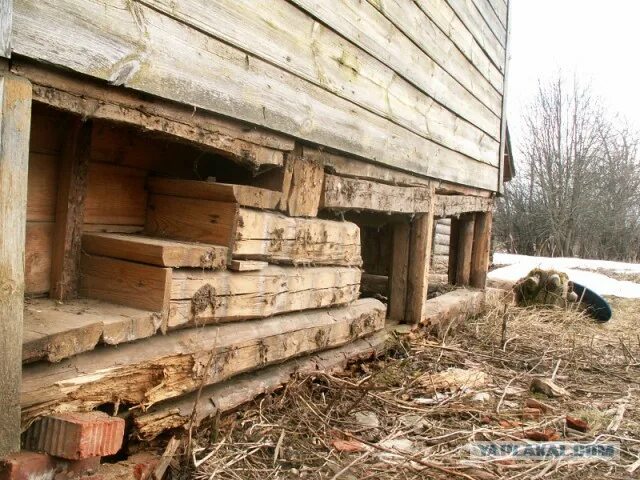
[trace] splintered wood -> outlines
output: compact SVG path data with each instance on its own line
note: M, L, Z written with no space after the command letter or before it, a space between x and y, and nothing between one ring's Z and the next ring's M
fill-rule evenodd
M384 325L385 305L374 299L361 299L349 306L327 310L289 314L262 320L173 332L165 336L154 336L141 343L121 345L118 349L100 348L54 364L40 363L24 367L21 400L24 427L37 416L62 411L87 411L106 403L150 405L197 389L202 384L207 385L222 381L240 373L306 353L339 346L382 329Z

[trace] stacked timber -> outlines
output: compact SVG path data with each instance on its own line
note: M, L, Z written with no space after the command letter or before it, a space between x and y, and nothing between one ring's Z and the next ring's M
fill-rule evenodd
M432 259L432 272L439 274L446 274L448 270L450 240L451 222L451 218L443 218L436 221L434 232L433 250Z
M376 299L359 299L362 263L359 226L349 222L314 218L320 202L308 201L308 190L316 185L314 164L290 169L289 192L211 182L150 178L147 183L149 194L144 231L135 234L86 232L82 238L79 291L83 299L53 307L44 300L32 302L26 309L32 328L28 329L23 356L24 366L22 394L23 427L40 416L62 411L88 411L106 404L133 409L139 437L152 438L164 429L182 426L188 418L176 406L191 402L194 392L203 387L220 398L220 392L233 391L234 376L244 374L242 397L235 393L218 401L229 405L276 387L297 370L337 364L349 357L372 352L383 337L371 337L383 329L387 308ZM39 334L38 322L45 323L54 317L59 328L47 328L47 335ZM323 350L322 359L308 355ZM270 373L254 373L267 365Z

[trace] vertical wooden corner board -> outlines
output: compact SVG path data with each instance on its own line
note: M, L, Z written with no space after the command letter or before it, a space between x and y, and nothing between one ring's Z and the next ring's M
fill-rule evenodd
M326 89L257 56L253 56L198 29L136 1L113 5L102 0L23 0L15 4L14 21L14 51L27 57L65 67L106 81L262 126L308 141L416 173L489 190L495 189L497 169L493 164L483 163L481 155L462 153L445 145L445 141L423 137ZM484 124L494 132L490 135L497 143L500 116L486 109L471 107L477 102L463 87L451 97L456 100L456 108L468 108L463 118L480 113L486 117ZM448 92L458 83L438 73L429 87L434 91ZM450 138L460 139L458 126L465 121L456 119L453 127L445 129ZM481 146L486 133L475 134L475 143ZM412 61L411 65L418 66L425 62ZM408 100L405 105L415 105L415 100ZM432 75L420 74L426 79ZM491 162L496 164L492 153Z

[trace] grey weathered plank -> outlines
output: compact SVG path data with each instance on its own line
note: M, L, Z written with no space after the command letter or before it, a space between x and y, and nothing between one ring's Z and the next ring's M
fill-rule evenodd
M506 46L506 31L505 27L493 8L489 0L473 0L473 2L480 14L493 33L503 46Z
M461 52L452 41L420 8L413 0L368 0L386 17L421 49L496 114L500 112L499 102L500 103L502 83L502 76L498 75L495 83L491 83L492 77L485 78ZM433 4L430 8L434 8Z
M456 109L456 92L460 91L459 85L454 86L452 92L434 92L435 85L425 92L431 97L446 96L448 102L445 108L397 75L391 69L284 0L273 1L225 0L210 2L203 0L184 0L178 4L169 0L143 0L148 4L181 21L207 32L330 91L419 134L474 157L492 163L496 156L491 140L478 135L479 131L466 122L460 120L446 108ZM431 62L431 68L439 72L444 62L449 68L443 68L496 114L501 112L501 96L451 43L449 39L414 5L425 26L431 25L431 36L423 36L422 47L432 50L439 63L425 56L425 62ZM394 28L386 19L377 15L373 18ZM453 121L458 125L458 131L454 133Z
M343 36L374 56L425 92L433 92L434 98L454 111L463 118L471 122L489 134L494 136L497 115L485 106L452 77L439 67L428 57L409 39L368 2L359 2L355 0L343 0L332 2L326 2L322 0L291 0L313 16L328 25Z
M13 0L0 0L0 57L11 58L11 35L13 15Z
M504 0L489 0L489 3L499 20L501 24L505 27L507 26L507 18L508 6Z
M21 345L23 326L25 236L28 173L29 136L31 113L31 85L28 81L10 74L2 74L0 78L0 230L0 305L0 431L0 457L20 449L20 417Z
M121 0L97 0L80 2L69 0L22 0L17 3L14 20L15 52L59 65L122 85L230 116L405 170L489 190L495 187L496 169L429 141L291 74L225 44L138 3Z

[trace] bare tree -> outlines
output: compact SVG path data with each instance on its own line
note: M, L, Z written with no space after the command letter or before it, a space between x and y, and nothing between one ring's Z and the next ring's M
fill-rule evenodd
M507 186L505 199L498 206L495 225L496 240L510 250L528 254L558 256L582 256L594 258L636 260L640 244L640 161L638 157L638 136L616 118L609 116L592 92L575 80L568 85L560 77L554 81L540 86L536 97L524 117L524 141L516 179Z

